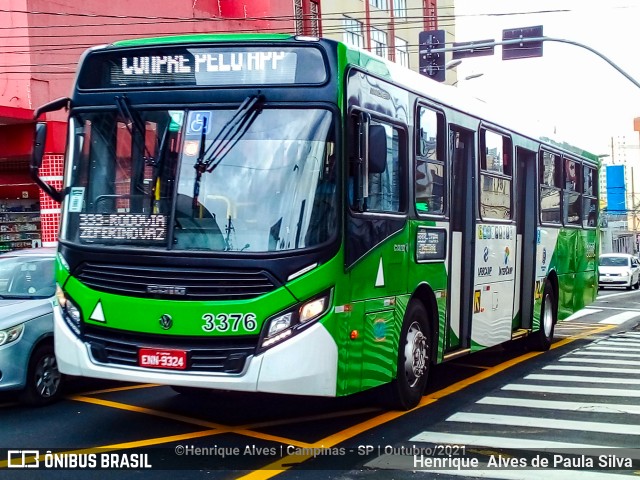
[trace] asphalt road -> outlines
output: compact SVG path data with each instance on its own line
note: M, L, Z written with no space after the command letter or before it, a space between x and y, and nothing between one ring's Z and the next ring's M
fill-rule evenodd
M308 478L361 479L457 478L553 479L578 478L601 480L623 478L640 469L640 291L602 291L597 302L556 327L556 342L548 353L530 352L523 348L494 348L434 368L430 386L419 407L410 412L390 412L374 407L377 391L342 399L203 392L197 396L180 394L165 386L74 380L62 402L35 410L15 403L11 395L0 395L0 478L142 478L227 479ZM23 462L32 468L18 468Z

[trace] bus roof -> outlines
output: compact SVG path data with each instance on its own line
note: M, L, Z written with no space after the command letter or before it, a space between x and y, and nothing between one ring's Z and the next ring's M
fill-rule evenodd
M492 123L549 146L599 162L596 155L562 141L546 137L541 131L535 132L531 124L523 124L522 117L531 118L531 112L520 112L520 115L505 111L467 94L452 86L440 83L370 52L332 39L322 38L322 41L336 45L338 52L345 55L348 63L357 65L369 72L407 88L449 108L463 112ZM307 41L317 39L313 37L301 37L286 33L197 33L191 34L121 40L104 47L109 48L122 48L191 43L197 44L250 41L284 41L296 39Z

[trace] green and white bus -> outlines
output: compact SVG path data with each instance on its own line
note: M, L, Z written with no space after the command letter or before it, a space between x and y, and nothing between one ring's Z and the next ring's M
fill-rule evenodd
M368 53L331 40L276 34L182 36L122 41L88 50L80 61L71 97L57 100L38 109L36 116L63 108L70 110L63 191L59 191L38 177L47 128L37 123L32 171L42 189L63 203L57 262L58 304L55 310L55 348L60 371L70 375L170 385L181 391L199 388L334 397L382 386L388 405L406 410L419 404L432 365L526 336L539 349L549 349L556 323L595 299L597 292L598 157L530 136L479 103L460 98L454 87L445 86ZM514 105L514 116L527 116Z

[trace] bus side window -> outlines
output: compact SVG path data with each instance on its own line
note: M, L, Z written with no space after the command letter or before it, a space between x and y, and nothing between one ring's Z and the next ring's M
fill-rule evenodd
M368 184L368 195L365 202L365 210L369 211L392 212L401 212L401 183L399 133L396 128L386 124L382 124L372 121L369 132Z
M420 107L418 117L418 130L416 152L415 179L415 198L416 208L419 213L444 214L445 187L446 183L444 156L443 151L445 143L443 139L444 131L444 116L430 109Z
M597 224L597 189L596 185L597 179L596 170L585 165L583 169L584 184L583 191L583 227L595 227Z
M581 165L574 159L564 158L564 210L563 219L566 224L577 225L582 223L582 210L581 187L584 187L581 183Z
M480 197L480 212L483 219L489 218L494 219L512 219L512 181L511 142L510 138L483 128L481 132L481 141L482 151L480 157L481 178Z
M540 203L540 220L544 223L553 223L557 224L561 222L561 214L560 210L561 200L561 184L562 172L560 156L543 150L539 158L540 191L540 195L539 199Z
M399 212L403 210L401 185L402 185L401 159L404 151L401 141L402 136L400 130L396 127L373 120L366 113L361 116L354 116L353 129L353 143L351 147L347 188L348 203L354 211L367 212Z

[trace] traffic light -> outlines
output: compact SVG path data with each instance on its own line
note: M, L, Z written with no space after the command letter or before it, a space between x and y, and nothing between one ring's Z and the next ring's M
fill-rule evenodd
M419 43L420 47L419 56L419 70L421 74L440 82L444 82L446 77L445 62L445 52L433 52L433 49L445 48L445 30L420 31L419 38Z
M512 29L503 29L502 42L520 40L519 42L508 44L504 44L502 48L502 60L538 57L543 56L543 41L539 39L543 38L543 25ZM532 41L534 38L539 40Z

